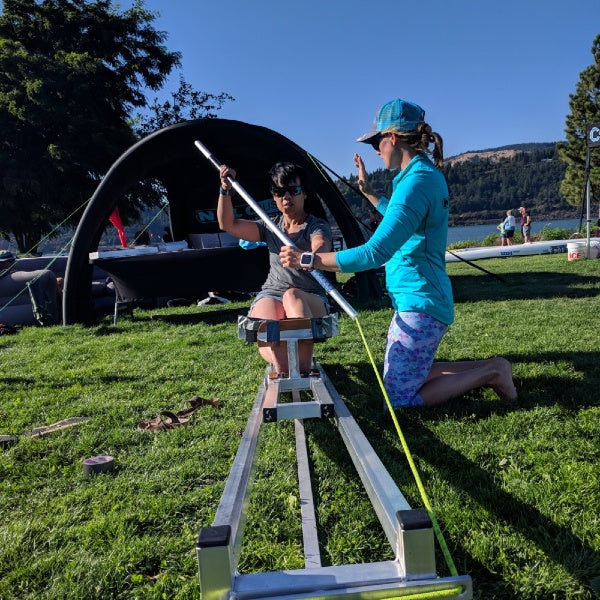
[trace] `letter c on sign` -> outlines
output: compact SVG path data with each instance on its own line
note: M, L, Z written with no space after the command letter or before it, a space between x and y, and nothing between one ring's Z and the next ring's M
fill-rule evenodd
M596 122L589 125L587 129L587 144L588 148L595 147L600 147L600 123Z

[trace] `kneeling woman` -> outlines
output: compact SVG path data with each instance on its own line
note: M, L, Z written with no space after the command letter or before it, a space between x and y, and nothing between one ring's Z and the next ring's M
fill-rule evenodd
M384 366L384 385L394 408L440 404L479 387L491 387L502 400L515 401L517 397L510 363L502 357L471 361L433 362L438 346L454 316L452 290L445 263L449 205L449 193L445 178L440 168L443 162L443 140L424 120L425 112L419 105L397 98L379 108L373 128L357 140L371 145L388 169L399 169L393 180L391 198L379 197L369 184L362 158L355 154L359 187L383 217L372 237L363 245L333 253L318 253L314 258L315 268L332 271L359 272L385 265L387 286L395 311L389 330ZM281 253L282 265L291 268L298 268L300 256L294 248L285 246ZM431 144L433 163L429 157Z
M236 171L223 164L220 169L221 186L218 204L217 215L220 228L238 238L256 242L266 242L269 250L270 269L266 280L251 306L249 316L262 319L277 320L292 318L325 316L329 310L328 301L321 287L306 269L287 269L281 265L279 254L282 244L278 237L262 222L235 218L231 200L231 185L227 178L235 179ZM272 219L279 229L283 230L297 248L304 252L330 252L332 247L332 236L329 224L324 220L307 213L305 207L307 195L302 168L292 163L280 162L272 167L269 173L273 198L280 213ZM259 352L266 361L272 364L277 373L289 372L286 344L259 344ZM312 365L313 341L301 340L298 349L300 372L309 372Z

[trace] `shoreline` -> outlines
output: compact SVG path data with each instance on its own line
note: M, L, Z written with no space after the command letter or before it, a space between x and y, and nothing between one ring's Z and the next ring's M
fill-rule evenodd
M501 217L486 219L479 218L474 215L473 217L466 217L449 215L448 227L460 227L492 225L499 223ZM536 222L575 220L579 220L580 216L578 215L566 214L561 211L555 213L545 214L541 217L536 216ZM583 222L587 221L585 214L583 217Z

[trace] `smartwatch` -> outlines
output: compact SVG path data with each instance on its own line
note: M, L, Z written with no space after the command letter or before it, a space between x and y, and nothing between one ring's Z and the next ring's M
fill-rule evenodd
M306 268L309 269L313 268L314 260L314 253L312 252L303 252L300 257L300 263L299 263L302 268Z

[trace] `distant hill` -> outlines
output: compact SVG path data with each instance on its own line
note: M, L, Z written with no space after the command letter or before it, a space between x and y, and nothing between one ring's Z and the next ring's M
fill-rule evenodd
M508 209L517 210L522 204L531 210L533 218L543 218L548 220L578 217L578 211L561 196L559 191L566 167L559 159L555 143L544 143L520 144L475 152L468 152L449 159L444 167L451 195L450 225L461 225L499 221Z
M559 159L556 149L556 142L520 144L467 152L446 159L443 170L447 178L451 197L449 225L483 224L499 221L509 208L515 210L522 204L531 210L533 218L548 220L579 217L579 209L570 205L560 194L559 187L565 172L565 166ZM369 203L341 182L337 185L355 213L363 221L368 221ZM394 172L381 169L368 175L373 187L381 193L389 196ZM356 186L356 176L349 181Z
M474 151L468 151L455 156L449 157L445 159L445 165L453 165L465 162L470 162L482 160L486 160L496 163L503 159L512 159L520 152L535 152L555 147L556 142L549 142L545 143L528 143L509 145L496 148Z

